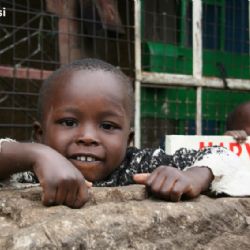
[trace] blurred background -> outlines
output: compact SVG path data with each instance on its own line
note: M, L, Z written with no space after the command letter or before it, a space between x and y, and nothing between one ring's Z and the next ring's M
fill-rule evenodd
M30 140L32 124L36 117L36 105L38 93L41 83L58 67L73 60L86 57L96 57L107 61L118 67L131 78L135 86L136 93L136 112L135 125L137 146L158 146L162 136L166 134L188 134L221 135L225 130L225 120L229 112L240 103L250 100L250 92L249 21L249 0L243 0L136 0L0 0L0 137L10 137L23 141Z

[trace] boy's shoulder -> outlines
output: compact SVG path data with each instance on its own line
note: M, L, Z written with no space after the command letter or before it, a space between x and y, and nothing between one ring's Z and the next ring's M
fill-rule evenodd
M137 166L137 165L141 166L149 164L155 168L155 167L160 165L164 163L170 164L172 157L168 155L166 155L164 151L162 149L158 148L146 148L140 149L133 147L129 147L126 154L125 159L125 164L130 166L131 168L131 165Z

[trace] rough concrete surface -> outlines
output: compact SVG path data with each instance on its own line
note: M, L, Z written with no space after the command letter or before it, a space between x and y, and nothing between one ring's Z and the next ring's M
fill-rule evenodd
M91 199L82 209L71 209L64 206L44 207L41 203L41 191L40 187L0 190L0 249L104 249L143 249L147 250L156 249L209 249L214 250L223 249L250 249L250 198L221 198L213 199L206 196L201 196L194 200L174 203L153 199L147 196L144 186L134 185L133 186L109 188L91 188Z

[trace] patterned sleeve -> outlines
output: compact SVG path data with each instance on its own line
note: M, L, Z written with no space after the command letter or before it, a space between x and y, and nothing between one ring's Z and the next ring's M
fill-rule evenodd
M207 167L212 171L214 178L209 189L216 194L225 194L233 196L250 196L250 168L243 163L239 157L230 151L221 147L215 146L213 147L209 147L202 150L190 150L183 148L176 151L174 155L166 155L164 151L160 149L142 149L142 150L131 148L128 151L124 162L108 179L97 184L97 186L109 186L128 185L133 183L133 175L137 173L150 173L161 165L172 166L184 171L193 167Z
M0 188L6 188L10 187L17 188L23 188L28 187L35 186L39 185L39 181L33 172L29 171L25 171L27 172L21 172L13 174L8 178L0 181Z
M225 148L217 146L209 147L200 150L190 150L183 148L176 151L172 157L164 155L163 151L155 150L152 154L151 161L150 163L151 167L149 172L156 168L157 166L162 165L172 166L184 171L190 168L195 167L208 167L212 171L214 178L210 186L210 191L216 194L226 194L232 196L250 196L250 167L245 165L239 157L235 154L229 150Z
M11 181L16 182L23 183L27 183L34 184L39 183L39 181L35 174L34 173L30 171L25 171L27 172L21 172L13 174L10 178Z
M134 184L133 175L139 173L150 173L154 171L158 167L162 165L170 166L182 169L187 166L191 166L195 159L197 151L188 151L184 149L178 151L174 156L168 155L161 149L150 149L152 148L139 149L131 147L132 148L128 148L125 159L121 166L114 171L107 179L102 181L94 182L94 186L104 187L105 186L121 186L125 185Z
M131 147L132 148L128 148L125 158L122 164L105 180L99 181L94 183L94 186L120 186L132 184L134 183L133 179L133 175L139 173L150 173L154 171L158 167L162 165L168 166L175 167L181 170L185 169L192 166L197 159L202 159L203 155L212 153L209 150L203 151L188 150L184 148L179 150L173 155L166 155L162 149L150 149L152 148L139 149Z
M132 184L134 184L133 175L139 173L150 173L160 165L166 165L172 166L172 157L165 154L164 150L158 149L152 149L148 148L144 149L138 149L133 147L129 147L127 151L125 158L121 165L109 176L108 176L106 180L93 182L94 186L104 187L107 186L122 186Z

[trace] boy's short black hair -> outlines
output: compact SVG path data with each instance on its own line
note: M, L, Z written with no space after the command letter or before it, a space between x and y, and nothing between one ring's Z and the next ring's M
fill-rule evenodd
M74 61L71 63L64 65L52 73L43 83L41 87L38 99L38 120L41 121L43 116L43 110L46 99L50 90L53 85L53 83L59 76L68 72L76 71L81 70L86 70L93 71L100 70L112 73L120 79L122 83L126 84L126 88L129 101L129 107L131 115L131 122L133 122L134 106L134 99L132 82L130 80L120 69L106 62L99 59L93 58L85 58L83 59Z

